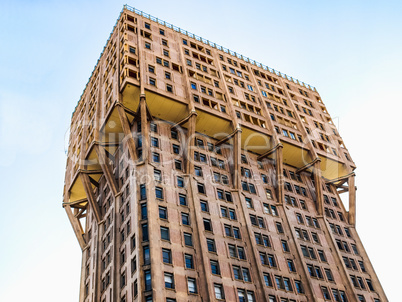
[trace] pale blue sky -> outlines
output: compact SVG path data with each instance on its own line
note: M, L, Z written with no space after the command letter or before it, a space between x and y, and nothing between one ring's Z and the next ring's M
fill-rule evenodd
M346 145L358 166L357 173L358 197L357 228L390 301L399 301L400 283L394 270L401 271L402 265L396 250L401 247L401 235L394 230L400 229L400 216L402 212L399 176L401 170L399 133L401 129L399 112L401 108L400 77L402 66L402 5L399 1L310 1L135 1L128 4L317 87L331 115L338 124ZM124 3L119 1L15 1L1 0L0 5L0 241L0 301L78 301L80 266L80 250L66 215L61 206L65 164L64 136L69 126L71 115Z

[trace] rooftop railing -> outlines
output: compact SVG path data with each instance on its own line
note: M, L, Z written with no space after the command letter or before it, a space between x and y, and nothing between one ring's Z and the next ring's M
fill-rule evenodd
M253 65L254 65L274 74L284 78L295 83L317 92L316 88L299 80L278 71L265 65L224 47L217 44L199 36L189 32L174 25L159 19L149 14L130 6L126 4L123 8L123 10L126 9L137 14L166 27L172 29L177 32L181 33L187 36L205 44L217 49Z

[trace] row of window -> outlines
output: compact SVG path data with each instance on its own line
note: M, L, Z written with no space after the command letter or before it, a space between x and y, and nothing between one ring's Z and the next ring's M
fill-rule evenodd
M305 215L303 219L303 215L299 213L295 213L297 221L300 224L305 224L306 221L306 225L315 228L320 229L320 225L317 219L313 217L313 218L309 216ZM286 199L286 194L285 196L285 201Z
M332 288L329 289L329 288L325 286L321 286L321 289L323 297L326 300L332 300L330 292L331 294L332 292L333 300L336 301L343 302L347 302L348 300L345 292L344 291Z
M218 104L217 102L213 101L203 97L201 98L197 95L193 95L193 98L194 102L203 104L203 105L213 109L219 111L223 113L226 113L226 106Z
M365 290L369 289L371 291L375 291L371 280L369 279L365 279L365 283L362 277L351 275L350 274L350 278L354 287L358 289ZM367 283L367 287L366 285Z
M347 237L352 238L350 231L348 227L344 227L343 230L343 232L341 226L333 224L334 223L329 223L331 229L333 233L337 235L344 236L345 233Z
M317 254L318 254L320 261L326 263L327 261L327 259L323 250L317 249L317 253L316 250L312 247L307 246L303 245L300 245L301 250L304 257L309 258L307 259L317 260Z
M324 211L326 216L331 218L335 220L339 220L344 222L345 220L344 216L341 212L337 211L335 215L335 211L332 209L330 209L326 207L325 206Z
M353 258L349 258L345 256L342 257L346 267L350 269L352 269L358 271L358 266L357 268L356 262ZM358 261L358 262L360 269L362 272L366 272L366 269L363 261L359 260Z
M295 226L295 233L297 238L306 241L311 242L310 236L308 231L303 229L297 228ZM311 237L314 243L319 244L320 244L320 241L317 233L313 232L311 232Z
M285 182L284 186L285 190L291 192L295 192L300 195L307 196L307 192L306 188L295 184L292 185L290 182ZM293 189L294 187L294 191Z
M339 205L336 198L335 197L331 197L331 202L330 201L329 197L328 196L324 194L323 197L324 195L324 202L329 205L331 205L331 203L332 201L332 205L339 208Z

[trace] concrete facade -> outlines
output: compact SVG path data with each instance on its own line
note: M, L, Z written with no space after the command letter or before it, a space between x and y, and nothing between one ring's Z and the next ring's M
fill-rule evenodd
M250 301L278 302L291 301L388 301L355 229L356 211L355 165L316 89L299 81L130 7L125 5L72 116L63 204L83 252L81 278L80 301ZM347 210L340 198L341 194L348 194L349 206Z

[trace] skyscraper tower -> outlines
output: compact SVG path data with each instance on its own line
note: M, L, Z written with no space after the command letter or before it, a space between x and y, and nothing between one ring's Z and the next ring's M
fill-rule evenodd
M277 302L312 301L388 301L355 228L356 210L355 166L320 96L315 88L200 37L125 5L72 116L65 181L63 205L82 249L80 301L164 301L168 302L201 301ZM339 196L348 195L348 210Z

